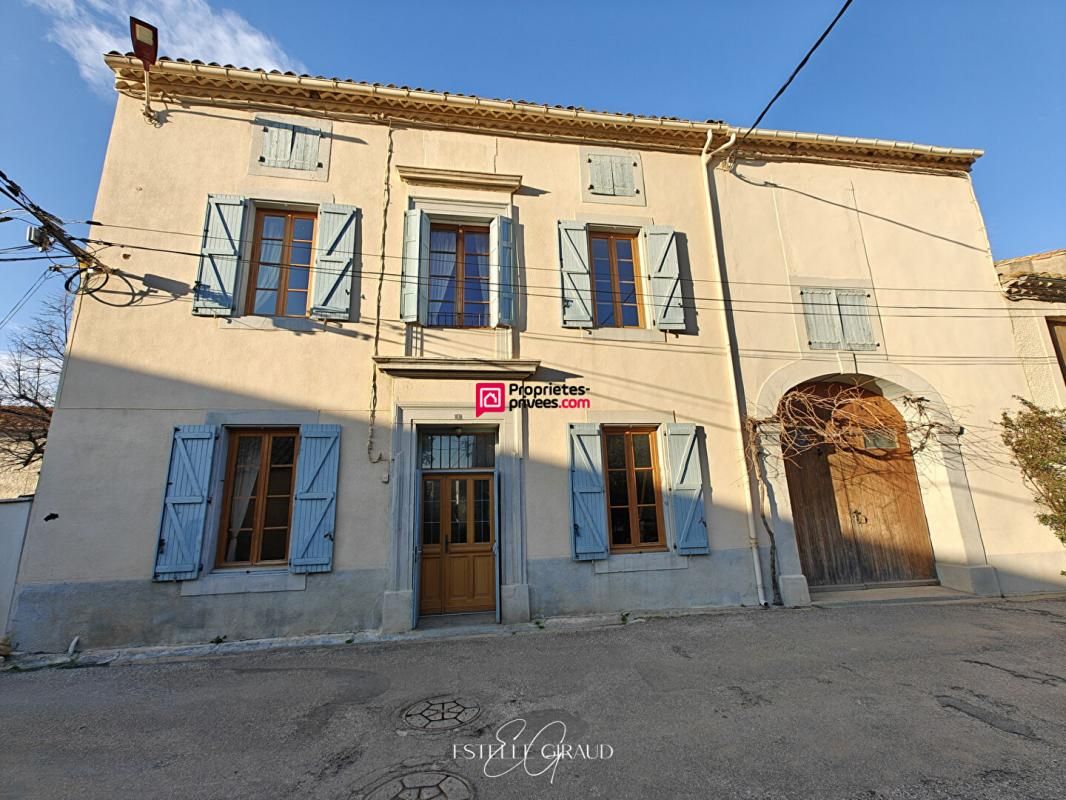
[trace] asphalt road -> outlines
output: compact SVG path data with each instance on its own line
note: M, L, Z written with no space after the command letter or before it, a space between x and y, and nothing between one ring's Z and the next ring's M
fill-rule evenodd
M1041 600L738 612L631 622L623 626L567 632L537 630L509 636L382 644L225 656L192 661L0 674L0 797L41 798L435 798L797 798L1055 798L1066 797L1066 601ZM532 745L524 761L481 747L500 741ZM439 697L438 705L426 707L419 700Z

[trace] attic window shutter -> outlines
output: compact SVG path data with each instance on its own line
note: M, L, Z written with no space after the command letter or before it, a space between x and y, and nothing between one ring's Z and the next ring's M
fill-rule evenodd
M313 279L313 298L311 316L323 319L349 320L351 313L352 288L355 265L355 252L359 209L352 206L332 204L324 204L319 208L317 240L319 244Z
M680 555L694 555L709 554L709 549L705 510L704 480L700 455L700 444L697 427L692 424L673 423L665 426L668 459L670 470L670 490L676 549Z
M205 425L187 425L174 428L170 461L164 497L153 579L157 581L178 581L196 579L199 573L203 535L207 515L214 450L219 430L217 426Z
M801 293L808 343L811 349L840 349L843 337L840 317L837 307L835 290L823 288L803 288Z
M263 121L263 146L261 160L267 167L289 168L293 146L294 130L291 124L274 121Z
M667 226L650 226L644 229L645 247L647 257L651 299L656 327L660 330L685 330L685 318L682 297L675 229Z
M430 238L430 218L420 209L410 209L405 212L404 240L402 261L400 318L404 321L425 323L428 318L428 290L425 284L428 279L428 273Z
M590 154L588 158L589 166L589 192L592 194L610 196L634 196L636 192L633 160L630 156L607 154Z
M318 129L295 125L293 125L293 140L290 160L288 165L290 169L315 170L319 165L319 149L321 133Z
M491 326L506 326L513 325L515 320L515 255L513 223L511 218L497 215L490 224L490 308Z
M604 477L602 462L602 450L599 424L585 424L569 425L570 447L571 532L574 560L600 560L608 558L608 548Z
M587 226L583 223L574 221L560 221L558 224L559 236L562 294L562 320L565 327L587 328L593 326L591 274L589 264Z
M876 350L877 348L868 302L869 292L865 289L836 289L837 303L841 321L842 337L844 345L849 350Z
M235 306L234 302L246 202L244 198L230 195L209 195L206 209L201 254L194 294L192 310L194 314L206 316L231 316L234 312Z
M259 120L263 127L262 152L259 160L267 167L304 170L317 170L321 131L315 128L272 120Z
M294 573L329 572L332 568L339 463L340 425L307 424L301 426L293 511L290 571Z

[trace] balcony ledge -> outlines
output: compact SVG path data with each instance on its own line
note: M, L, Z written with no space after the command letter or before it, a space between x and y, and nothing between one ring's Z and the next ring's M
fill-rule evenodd
M378 356L373 359L380 369L387 374L395 377L414 378L433 378L452 379L463 378L486 379L492 378L520 380L531 377L540 366L540 360L448 358L428 358L404 356Z

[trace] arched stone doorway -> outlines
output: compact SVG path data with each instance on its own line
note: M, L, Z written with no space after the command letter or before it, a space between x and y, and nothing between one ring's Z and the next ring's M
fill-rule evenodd
M784 415L796 421L783 432L782 450L801 566L810 588L846 588L937 582L937 572L912 451L903 417L891 402L875 392L852 383L816 382L797 385L781 401L790 402L803 411Z

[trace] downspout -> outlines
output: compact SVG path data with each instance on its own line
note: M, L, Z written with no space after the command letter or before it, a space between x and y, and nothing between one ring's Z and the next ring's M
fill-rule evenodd
M715 225L710 178L710 165L713 159L735 145L737 137L735 128L731 133L727 141L712 151L710 150L714 132L713 128L708 130L705 144L701 152L701 170L703 177L708 214L709 225L716 261L723 290L725 278L718 255L718 232ZM757 532L754 517L751 477L750 474L746 492L746 513L749 541L759 604L764 607L768 607L759 552ZM739 357L733 336L729 335L727 322L727 339L730 345L730 362L729 378L733 395L736 399L738 414L737 438L739 451L742 455L746 453L743 406L737 377L740 369ZM749 470L748 459L744 457L745 471ZM729 309L723 308L723 314L727 314Z

